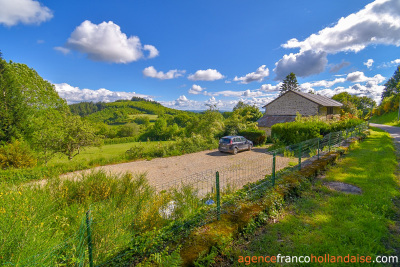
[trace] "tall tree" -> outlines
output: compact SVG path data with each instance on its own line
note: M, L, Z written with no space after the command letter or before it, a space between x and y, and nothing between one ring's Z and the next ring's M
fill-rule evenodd
M290 90L295 91L300 91L299 85L297 81L296 75L292 72L291 73L287 75L283 81L283 83L280 88L280 95L281 95Z
M385 83L385 87L382 93L382 100L386 97L396 94L400 92L400 65L399 65L391 78Z

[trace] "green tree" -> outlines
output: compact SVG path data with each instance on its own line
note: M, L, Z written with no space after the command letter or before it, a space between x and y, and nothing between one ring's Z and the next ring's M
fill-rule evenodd
M283 81L283 83L280 88L280 95L281 95L290 90L295 91L300 91L299 85L297 81L296 75L292 72L291 73L287 75Z
M4 60L0 58L0 141L9 142L13 139L17 138L25 138L31 135L33 130L38 129L32 124L33 118L39 117L42 111L48 109L57 109L63 112L67 107L65 101L59 97L53 85L41 78L34 70L23 64L10 62L8 63ZM47 120L44 116L43 120Z
M63 124L61 129L63 134L62 138L58 144L57 151L65 154L68 158L70 160L77 155L84 149L89 146L100 146L102 140L95 134L95 130L89 122L80 118L78 115L65 115L64 113Z
M386 97L396 94L400 92L400 65L399 65L391 78L385 83L385 87L382 93L382 97L381 95L382 100Z
M363 117L370 113L375 106L376 106L376 102L372 99L366 96L361 97L354 95L352 95L347 92L343 92L333 96L332 99L342 103L343 105L342 110L347 113L360 117Z

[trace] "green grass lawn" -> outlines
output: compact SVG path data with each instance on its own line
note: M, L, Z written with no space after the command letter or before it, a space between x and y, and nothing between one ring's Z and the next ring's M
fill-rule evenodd
M133 115L129 115L127 116L131 119L134 119L138 117L148 117L151 123L152 122L153 122L157 120L158 116L159 115L149 114L131 114Z
M315 183L312 190L305 193L302 198L297 200L287 208L279 222L267 225L263 231L244 245L243 241L233 252L234 261L239 267L244 265L238 263L239 256L275 256L279 254L287 256L308 256L312 255L322 256L326 254L341 256L351 255L370 256L374 259L378 255L394 255L399 248L400 239L398 234L394 234L388 229L395 229L396 209L394 201L400 198L398 179L395 174L397 166L395 150L388 134L375 128L366 140L354 146L353 150L326 173L326 178ZM336 181L355 185L361 188L363 193L359 196L332 191L322 184L327 181ZM348 262L342 264L350 266ZM325 266L318 263L317 266ZM302 265L298 263L294 266ZM359 264L350 264L354 266Z
M136 145L145 145L146 149L150 150L160 144L166 144L174 142L172 141L158 141L154 142L133 142L129 143L117 144L104 145L100 148L96 147L91 147L84 150L70 161L65 155L58 155L49 161L48 165L63 164L72 164L93 161L99 160L103 159L107 161L112 159L117 158L124 154L127 150Z
M375 116L370 119L370 122L373 123L389 125L394 126L400 126L400 122L397 121L398 116L398 112L396 111L394 112L392 112L384 114L380 116Z

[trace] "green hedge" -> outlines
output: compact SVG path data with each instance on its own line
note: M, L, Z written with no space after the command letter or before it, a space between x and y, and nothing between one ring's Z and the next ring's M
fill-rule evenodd
M297 122L281 123L273 125L271 129L271 134L272 138L276 141L287 145L292 144L298 143L306 140L316 138L320 138L329 133L338 131L357 126L365 121L358 119L349 119L329 123L322 121L315 121Z
M247 139L253 141L253 144L256 145L261 145L265 143L267 136L266 138L266 134L263 130L253 129L247 129L239 132L239 135L243 136Z

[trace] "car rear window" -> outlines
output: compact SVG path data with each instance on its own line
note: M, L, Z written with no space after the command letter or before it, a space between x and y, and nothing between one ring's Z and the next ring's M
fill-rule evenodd
M231 140L232 139L226 138L222 138L221 140L220 138L220 143L225 144L229 144Z

